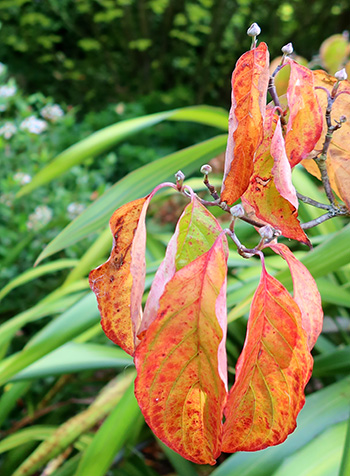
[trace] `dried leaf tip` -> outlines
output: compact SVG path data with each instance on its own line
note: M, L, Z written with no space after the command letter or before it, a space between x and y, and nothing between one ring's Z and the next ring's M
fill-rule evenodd
M337 80L340 81L346 80L348 76L347 75L345 68L343 68L335 73L334 75Z
M201 167L200 172L205 175L207 175L211 173L212 171L212 167L208 164L206 164Z
M259 35L261 33L261 29L257 23L253 23L248 29L247 31L247 35L251 37L255 37Z
M285 56L290 55L292 54L294 50L293 51L293 46L291 42L282 47L281 52L282 50L282 52Z

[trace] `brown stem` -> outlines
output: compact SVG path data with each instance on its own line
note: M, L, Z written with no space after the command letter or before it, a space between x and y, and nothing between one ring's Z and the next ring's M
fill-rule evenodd
M301 224L301 228L305 230L308 229L312 228L334 217L339 216L350 216L350 212L344 208L341 208L337 209L333 209L317 218L305 223Z
M220 198L214 186L210 184L208 179L208 175L205 175L204 178L204 183L208 189L211 195L214 199L215 200L219 200Z
M297 194L298 199L305 203L316 207L322 209L329 210L333 207L330 205L324 204L314 200L301 194L298 191Z

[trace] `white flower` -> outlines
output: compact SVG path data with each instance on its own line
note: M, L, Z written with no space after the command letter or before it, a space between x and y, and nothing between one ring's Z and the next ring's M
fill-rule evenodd
M38 119L34 116L30 116L23 120L21 124L20 125L20 129L23 130L27 130L32 133L37 134L39 134L46 130L48 125L46 121L39 119Z
M49 104L42 108L40 112L41 116L48 120L55 122L56 121L65 114L62 108L57 104Z
M46 205L36 206L34 213L30 214L28 218L27 224L27 228L30 230L38 230L42 228L51 221L53 214L52 209L46 206Z
M0 136L2 136L6 139L8 140L9 139L17 132L17 128L13 123L8 121L9 122L5 122L3 126L0 129Z
M67 210L69 218L72 220L74 219L84 211L85 207L84 205L76 202L73 202L68 205Z
M16 92L17 90L16 86L12 85L2 85L4 86L0 86L0 97L9 97L13 96Z
M19 184L24 185L30 183L32 178L30 175L22 172L17 172L13 177L15 181L21 183Z

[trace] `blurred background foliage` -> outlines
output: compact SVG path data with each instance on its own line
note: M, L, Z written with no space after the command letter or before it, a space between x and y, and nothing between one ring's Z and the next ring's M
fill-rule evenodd
M111 101L121 100L130 102L146 95L154 97L149 109L160 110L157 98L161 92L176 91L175 98L169 96L167 101L180 105L204 103L226 106L229 98L229 77L235 62L247 45L246 36L247 25L255 21L261 26L263 33L261 40L268 40L272 57L279 55L281 46L292 40L296 53L310 59L317 52L322 41L331 35L347 29L350 7L348 0L313 0L307 3L300 0L262 2L258 0L37 0L0 0L0 47L2 62L6 63L25 89L32 92L41 91L46 95L53 95L56 100L99 109Z
M132 395L132 359L106 339L100 328L98 308L87 284L88 272L107 258L111 244L107 220L115 208L150 191L159 182L171 179L180 166L189 177L188 184L205 196L202 180L193 176L209 159L214 169L213 184L220 186L227 130L227 113L230 103L230 74L238 57L250 47L245 29L255 20L262 28L261 40L268 43L272 59L279 56L281 46L292 40L299 61L313 68L322 67L332 73L345 65L350 76L348 28L349 1L278 1L260 2L253 0L0 0L0 386L0 474L5 476L38 475L71 476L150 476L177 474L184 476L269 476L292 475L343 476L350 474L350 432L348 426L350 391L350 267L350 227L342 217L325 223L308 232L315 247L312 253L295 243L288 243L317 279L326 315L324 331L315 348L315 371L307 390L307 402L298 422L298 431L282 445L257 453L222 456L216 468L195 467L159 443L145 424ZM232 384L236 361L242 347L252 293L257 284L260 271L254 260L242 260L232 247L229 260L228 297L229 328L227 345L230 379ZM185 201L181 197L162 192L153 199L148 218L146 294ZM318 182L297 166L293 176L298 190L320 201L326 200ZM290 278L279 258L267 255L268 269L290 287ZM255 246L257 237L252 227L240 222L237 232L246 246ZM284 94L289 74L286 67L275 79L279 93ZM313 220L319 211L300 204L301 221ZM39 255L44 262L32 267ZM205 102L212 106L188 107Z

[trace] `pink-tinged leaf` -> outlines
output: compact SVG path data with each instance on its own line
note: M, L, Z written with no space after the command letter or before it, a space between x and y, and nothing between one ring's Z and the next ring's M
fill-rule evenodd
M293 281L294 295L294 299L300 308L302 319L302 324L307 336L308 346L310 350L313 348L322 330L323 318L323 313L320 294L317 288L316 282L306 267L297 259L286 245L279 243L269 245L274 252L282 256L287 262L290 269Z
M231 205L244 193L248 186L253 169L253 163L256 151L263 138L263 119L265 115L267 89L269 78L269 53L265 43L261 43L258 47L247 52L238 60L232 75L232 104L229 116L229 131L225 162L225 168L221 200Z
M291 71L287 93L288 104L290 113L287 128L287 132L285 137L286 151L292 168L308 156L308 155L314 148L322 133L323 118L321 110L314 87L314 81L313 72L304 66L300 65L293 60L287 59L291 67Z
M302 327L299 307L281 283L267 273L263 264L261 280L254 296L249 317L246 340L241 354L237 362L235 383L230 392L225 409L225 418L222 450L226 452L247 451L255 451L283 442L296 426L296 418L305 401L304 388L310 376L312 367L312 359L307 346L305 333Z
M226 237L222 235L217 238L211 249L179 270L167 284L160 300L157 315L149 327L135 354L135 362L137 373L135 384L135 394L146 421L156 435L170 447L189 460L201 464L214 464L221 451L222 417L226 396L226 358L220 350L221 343L225 341L226 331L226 276L227 268Z
M242 201L246 210L251 207L254 211L256 218L280 230L283 235L288 238L297 240L309 245L311 245L305 233L302 229L299 222L297 210L293 204L287 199L283 197L277 188L276 183L276 177L280 188L282 181L280 177L283 173L277 173L277 178L273 173L276 162L272 157L270 148L272 140L275 138L275 157L283 155L283 149L282 153L278 153L278 142L276 138L280 137L281 144L281 137L276 134L276 125L279 121L278 117L274 112L274 108L267 108L264 123L264 139L257 151L256 158L252 174L247 191L243 194ZM278 166L277 171L284 167Z
M274 160L274 165L272 169L272 174L274 178L274 182L277 189L281 196L291 203L296 210L298 209L298 200L295 188L292 183L292 178L291 167L286 154L284 138L282 132L281 122L280 119L277 123L275 131L271 141L271 155Z
M191 201L186 207L177 224L175 232L168 245L165 257L155 275L148 298L146 302L145 309L138 335L139 339L143 337L144 333L157 315L159 304L159 300L163 293L166 285L176 272L202 254L208 251L214 243L216 239L222 231L220 225L216 219L199 201L192 192Z
M144 289L145 271L145 248L146 240L145 217L151 195L123 205L115 211L110 220L110 227L113 237L113 245L110 257L107 262L90 272L89 279L90 287L96 295L101 316L101 324L106 336L132 356L134 354L135 348L136 333L141 320L141 302Z

